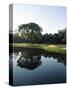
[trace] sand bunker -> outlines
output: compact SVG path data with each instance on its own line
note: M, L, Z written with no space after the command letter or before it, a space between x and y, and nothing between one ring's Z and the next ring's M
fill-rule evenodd
M48 45L48 47L56 47L58 46L52 45Z
M61 48L65 50L67 48Z

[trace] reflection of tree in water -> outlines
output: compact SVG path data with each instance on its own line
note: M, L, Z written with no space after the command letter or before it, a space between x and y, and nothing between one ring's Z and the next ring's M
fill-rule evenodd
M21 68L25 68L29 70L32 70L36 68L42 64L40 52L39 54L38 50L30 49L28 50L23 50L20 52L20 56L18 60L17 61L17 65L21 67Z
M59 62L64 64L65 66L66 64L66 54L62 54L51 52L46 52L42 55L46 58L49 57L49 58L54 57L52 58L57 59L58 64Z
M19 55L19 57L17 61L17 65L22 68L25 68L29 70L32 70L36 68L42 64L41 57L42 56L44 56L46 59L47 57L51 58L51 57L57 60L57 63L59 63L59 62L64 64L65 66L66 64L66 54L60 54L46 51L38 49L22 48L14 48L14 51L13 52L18 55ZM19 54L20 51L20 56Z

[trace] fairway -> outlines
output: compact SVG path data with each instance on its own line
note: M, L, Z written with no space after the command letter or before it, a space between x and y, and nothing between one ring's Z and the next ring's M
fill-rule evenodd
M33 48L43 49L49 51L59 53L65 54L66 52L66 46L65 45L57 44L59 45L51 44L38 44L26 43L13 43L13 45L12 43L13 47L20 47ZM10 45L11 47L11 44Z

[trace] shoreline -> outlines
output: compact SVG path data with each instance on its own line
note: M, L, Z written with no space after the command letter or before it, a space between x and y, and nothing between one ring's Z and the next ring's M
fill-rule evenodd
M15 48L13 47L18 47L16 48L20 47L25 48L23 47L28 48L34 48L37 49L35 48L40 49L46 50L52 52L64 54L66 53L66 45L60 44L38 44L26 43L11 43L13 44L9 44L9 46Z

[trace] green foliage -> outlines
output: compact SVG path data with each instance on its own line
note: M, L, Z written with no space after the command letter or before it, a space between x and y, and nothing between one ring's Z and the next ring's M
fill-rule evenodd
M58 39L59 39L61 43L66 43L66 27L65 29L61 30L63 31L59 30L58 35Z
M22 39L27 40L33 42L40 40L42 36L41 31L42 33L42 28L38 25L34 23L29 23L27 24L23 24L18 27L18 30L21 34Z
M42 33L42 29L38 24L34 23L30 23L26 24L22 24L19 26L18 27L18 32L12 35L13 37L13 42L16 43L22 43L23 41L23 43L27 42L28 44L28 42L33 43L41 43L54 44L66 44L66 28L62 30L59 30L58 33L51 34L50 32L50 34L46 33L43 35L42 35L41 31ZM11 35L10 34L10 36L11 36Z
M66 44L66 28L62 30L59 30L58 33L52 34L51 33L49 34L45 33L47 34L44 34L42 39L43 43L47 43L58 44Z

